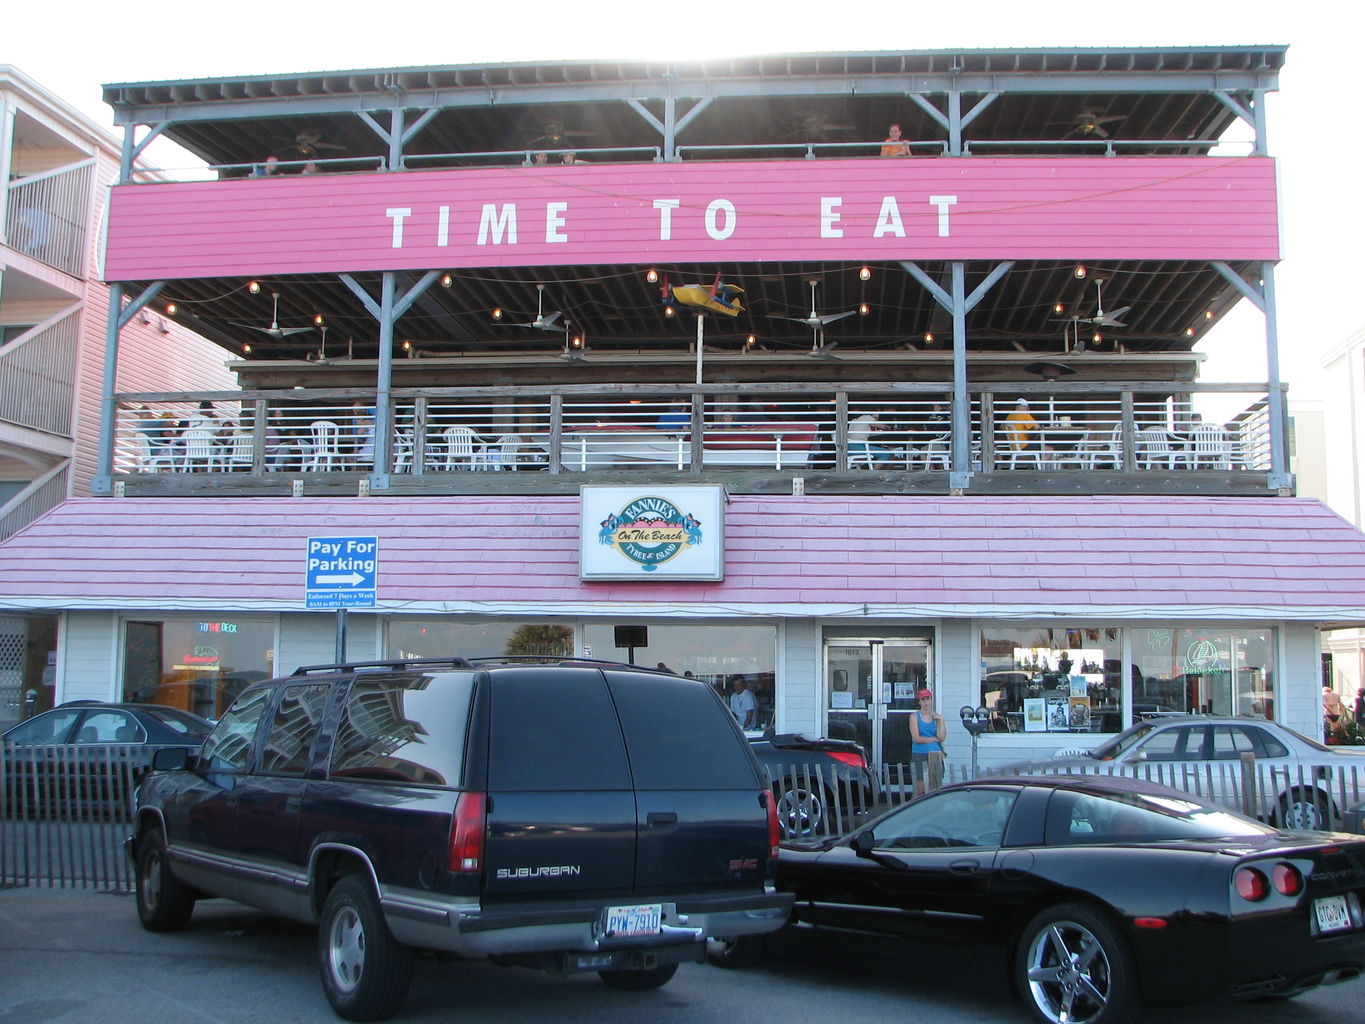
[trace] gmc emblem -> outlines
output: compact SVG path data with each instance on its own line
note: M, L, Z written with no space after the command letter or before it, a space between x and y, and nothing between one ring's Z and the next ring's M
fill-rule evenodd
M729 870L733 871L756 870L758 866L757 859L737 859L729 862Z

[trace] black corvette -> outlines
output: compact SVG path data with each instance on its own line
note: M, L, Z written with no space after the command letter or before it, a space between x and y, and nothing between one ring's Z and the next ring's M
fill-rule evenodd
M1164 787L1130 779L1060 776L985 780L952 786L911 802L836 840L782 844L777 886L796 895L790 929L827 931L843 940L870 939L885 950L896 944L919 963L975 969L991 958L1007 966L1013 987L1039 1019L1050 1024L1117 1024L1135 1019L1143 1003L1190 1002L1219 995L1282 999L1319 984L1352 979L1365 967L1365 837L1321 832L1281 831ZM740 965L761 952L760 939L744 939L714 951L712 961Z

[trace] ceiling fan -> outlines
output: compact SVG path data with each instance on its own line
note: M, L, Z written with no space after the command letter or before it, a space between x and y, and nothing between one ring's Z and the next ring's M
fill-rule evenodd
M807 318L797 318L768 314L774 318L804 324L813 330L813 344L810 354L819 357L833 358L827 354L839 343L824 344L825 327L829 324L856 314L857 309L831 314L819 315L816 310L815 295L818 280L812 279L808 281L812 293L811 312Z
M784 125L791 126L793 130L783 133L780 138L798 138L803 141L814 142L825 141L831 133L857 130L857 125L839 123L831 120L818 113L800 114L798 120L780 121Z
M278 325L278 301L280 293L272 292L273 305L271 326L266 327L234 322L238 326L259 331L277 339L281 339L291 335L312 331L314 327L291 327L283 328Z
M322 131L315 128L304 128L297 133L287 149L295 152L303 159L315 159L321 157L321 150L345 151L346 147L339 144L323 141Z
M1110 134L1103 125L1125 121L1125 117L1120 115L1102 116L1096 112L1089 109L1084 109L1076 115L1072 129L1066 135L1094 136L1100 138L1108 138Z
M1132 306L1125 306L1114 309L1106 313L1103 308L1102 297L1102 289L1103 279L1096 277L1095 282L1097 293L1097 313L1086 321L1098 326L1111 327L1122 327L1127 326L1120 318L1131 310Z
M560 148L568 144L574 139L596 137L597 131L567 128L561 121L545 121L538 126L539 134L527 140L527 145L534 145L545 144L550 148Z
M556 332L564 328L556 321L564 314L562 310L553 311L547 314L543 312L544 284L537 284L538 294L538 308L536 318L529 322L507 324L506 326L514 326L527 327Z

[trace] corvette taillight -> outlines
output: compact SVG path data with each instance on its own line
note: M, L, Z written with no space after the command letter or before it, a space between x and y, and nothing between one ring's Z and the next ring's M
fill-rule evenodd
M1304 890L1304 880L1302 874L1297 868L1290 864L1281 863L1272 868L1271 881L1276 891L1287 896L1295 896Z
M1234 886L1239 896L1250 902L1257 902L1266 898L1270 891L1270 886L1264 873L1254 868L1242 867L1234 875Z
M458 874L477 874L482 871L486 825L486 806L485 795L481 792L463 792L458 799L451 827L449 846L449 871Z

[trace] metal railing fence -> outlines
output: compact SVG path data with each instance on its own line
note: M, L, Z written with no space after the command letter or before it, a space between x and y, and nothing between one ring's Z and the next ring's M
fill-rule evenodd
M9 182L6 222L6 236L11 246L59 270L76 277L83 277L86 266L88 210L93 160Z
M553 473L596 472L648 468L690 473L719 468L849 472L865 469L947 472L953 464L949 384L916 384L768 385L737 390L730 386L592 386L401 389L391 395L388 473L416 475L487 470L539 469ZM1271 468L1270 422L1264 387L1252 384L1125 383L1053 391L1036 384L974 384L969 398L970 468L980 473L1046 469L1124 472L1267 471ZM114 473L373 472L382 447L375 436L375 390L295 390L230 393L118 395ZM1203 397L1231 397L1249 411L1231 423L1205 422L1197 411ZM198 407L204 400L214 404L209 415ZM1168 397L1145 397L1160 388Z
M80 310L71 310L26 332L0 350L0 420L61 437L70 437L80 331Z

